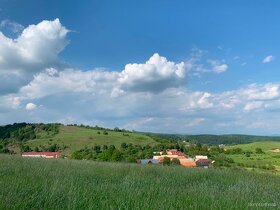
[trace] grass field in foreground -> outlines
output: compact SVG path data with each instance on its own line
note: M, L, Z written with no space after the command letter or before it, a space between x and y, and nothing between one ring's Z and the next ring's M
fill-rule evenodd
M267 209L276 209L280 207L280 177L272 175L227 169L206 169L175 167L153 166L145 166L133 164L95 162L91 161L81 161L57 159L52 160L42 159L32 159L13 156L2 156L0 158L0 209L123 209L208 209L259 209Z
M133 133L125 132L124 136L123 133L124 132L108 131L108 135L104 135L102 130L91 129L74 126L60 126L60 130L59 133L52 137L45 138L45 137L27 141L27 144L33 149L37 146L47 146L53 144L64 145L67 147L65 151L62 152L65 154L69 154L74 151L84 148L85 146L90 147L97 145L114 145L118 148L123 142L128 143L144 145L153 145L158 144L151 137L138 133ZM100 134L97 133L100 132Z

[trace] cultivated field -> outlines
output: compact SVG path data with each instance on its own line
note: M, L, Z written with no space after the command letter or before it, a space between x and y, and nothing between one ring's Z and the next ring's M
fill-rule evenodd
M0 160L0 209L123 209L203 209L228 209L280 209L280 177L267 174L262 174L230 169L205 169L161 166L143 166L134 164L112 163L104 163L100 162L67 160L58 159L54 160L22 158L18 156L1 155Z

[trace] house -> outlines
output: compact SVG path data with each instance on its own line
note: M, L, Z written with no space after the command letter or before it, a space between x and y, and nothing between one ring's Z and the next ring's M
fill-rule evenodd
M189 158L183 157L185 158L180 158L179 160L181 165L187 167L196 167L196 163L194 159L193 158Z
M180 161L180 165L187 167L195 167L196 165L195 160L192 158L187 158L184 153L175 149L171 149L173 150L168 150L166 151L167 155L154 156L153 159L158 160L160 164L161 163L163 162L164 157L167 157L171 159L171 160L176 158L177 159Z
M158 164L161 162L159 160L153 159L142 159L138 160L138 163L143 164Z
M59 157L61 153L59 152L24 152L23 154L22 152L22 157L36 157L51 158L57 158Z
M208 157L207 156L197 155L196 157L195 155L195 160L204 159L208 159Z
M197 166L206 167L208 167L212 161L208 159L199 159L195 161Z

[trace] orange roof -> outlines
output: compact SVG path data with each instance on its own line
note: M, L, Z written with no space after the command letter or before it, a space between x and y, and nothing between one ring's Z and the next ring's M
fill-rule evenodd
M195 167L196 165L196 163L194 162L181 162L181 165L187 167Z
M183 152L179 151L176 149L170 149L172 150L168 150L166 151L168 155L173 155L184 156L185 154Z

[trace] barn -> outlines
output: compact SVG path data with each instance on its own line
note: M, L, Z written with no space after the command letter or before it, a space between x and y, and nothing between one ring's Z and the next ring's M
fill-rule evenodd
M35 157L50 158L57 158L59 157L61 153L59 152L24 152L23 154L22 152L22 157Z

